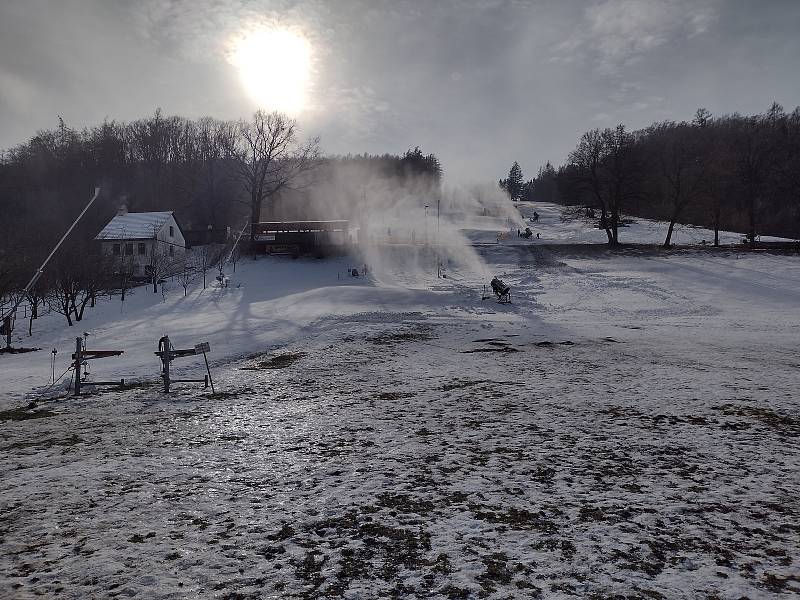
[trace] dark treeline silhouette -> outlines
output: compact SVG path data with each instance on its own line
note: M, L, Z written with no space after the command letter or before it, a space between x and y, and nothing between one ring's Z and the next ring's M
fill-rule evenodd
M518 199L554 202L566 205L581 205L592 209L612 246L620 243L619 230L622 214L662 220L668 223L664 245L670 246L675 223L687 223L705 226L715 231L715 245L719 244L719 229L742 232L752 244L762 234L800 239L800 107L788 114L775 102L766 113L749 116L737 114L714 117L705 109L699 109L691 122L660 122L638 131L628 132L623 125L606 129L595 129L584 133L565 164L556 169L549 163L539 171L537 177L520 185ZM501 186L508 191L507 180L501 180Z
M283 190L277 195L270 208L270 218L276 220L327 219L349 219L359 223L366 208L391 211L397 204L412 195L423 203L433 202L441 190L443 170L439 159L433 154L424 155L418 146L400 156L392 154L373 155L367 154L331 156L320 162L313 171L305 176L293 188Z
M376 172L396 185L421 179L439 184L443 170L437 158L414 147L402 155L322 157L317 139L300 140L296 122L281 113L256 112L250 120L224 121L208 117L194 120L176 116L165 116L158 109L153 116L128 123L110 121L80 130L70 127L60 118L56 129L40 131L25 143L0 153L0 305L16 298L39 264L86 204L97 185L103 191L26 299L33 309L45 303L64 315L70 324L81 319L85 307L93 305L97 293L114 290L123 296L131 280L123 265L113 265L99 253L94 237L124 203L129 212L171 210L184 230L231 229L238 231L246 222L283 217L290 211L297 218L350 218L353 214L333 215L342 205L354 210L358 203L327 200L334 172L345 167L349 179L372 180ZM181 274L185 280L198 265L176 264L158 270L162 274ZM348 192L357 189L357 181L348 181ZM97 274L110 275L104 280Z

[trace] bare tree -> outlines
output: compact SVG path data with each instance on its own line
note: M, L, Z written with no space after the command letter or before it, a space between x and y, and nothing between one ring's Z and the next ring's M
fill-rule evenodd
M166 254L164 251L155 244L148 263L146 266L146 270L151 279L153 287L153 293L158 293L158 283L166 276L170 273L174 265L173 259Z
M74 264L62 258L55 266L49 289L48 304L52 309L65 317L69 326L73 326L73 315L81 287L80 277Z
M699 199L707 182L706 173L706 163L703 159L699 136L690 126L684 123L678 124L667 122L658 125L650 131L655 147L656 172L662 193L670 207L669 225L663 246L669 249L675 225L687 206ZM704 118L703 123L708 123Z
M118 289L120 290L121 302L125 302L129 290L133 287L134 281L134 259L133 255L128 255L124 252L120 252L116 260L112 260L112 265L113 279L119 284Z
M249 122L240 119L223 139L228 157L241 184L247 193L251 226L261 221L262 204L284 188L291 188L299 181L299 176L313 168L318 160L320 154L318 137L302 143L298 141L298 129L296 121L281 113L275 112L267 113L258 110ZM251 227L251 246L255 241L255 229Z
M29 321L29 338L32 334L32 324L33 320L38 319L40 307L43 305L47 297L48 292L46 279L41 278L25 293L25 298L30 308Z
M618 230L621 210L631 191L632 172L630 157L633 137L625 131L624 126L620 125L614 129L592 130L584 133L576 148L569 156L569 161L575 168L573 172L578 184L588 193L601 212L600 226L605 230L610 247L618 245Z
M234 274L236 271L236 267L237 263L241 257L241 247L237 240L233 244L229 252L229 260L232 265Z
M63 254L54 266L48 287L48 304L53 310L65 316L69 326L73 326L73 321L80 322L83 318L86 307L94 305L97 294L107 288L108 278L106 273L109 269L106 261L100 257L85 253L81 253L79 249L73 249L73 252Z
M634 137L626 131L624 125L620 124L614 129L607 128L601 132L604 156L602 167L604 174L606 193L606 198L610 220L611 239L609 244L616 247L619 243L618 230L620 223L622 210L632 202L638 192L638 186L640 175L640 170L635 162L637 157L634 151Z
M207 274L210 269L217 264L220 259L221 251L220 245L216 244L208 244L199 247L196 256L196 269L202 273L203 279L203 289L206 289L207 285Z
M584 133L575 150L570 153L569 158L570 163L576 167L573 171L576 182L583 191L588 193L601 212L600 225L605 230L610 246L613 239L608 216L608 203L602 169L602 163L604 159L604 146L600 129L594 129Z
M107 275L109 261L99 256L90 254L84 257L79 262L79 272L78 276L79 288L73 307L76 321L81 321L83 317L84 311L87 305L91 307L95 306L97 294L107 288L109 282Z
M178 280L184 290L184 296L186 297L188 293L188 287L195 278L197 274L197 270L195 264L185 254L179 264L179 270L177 274Z

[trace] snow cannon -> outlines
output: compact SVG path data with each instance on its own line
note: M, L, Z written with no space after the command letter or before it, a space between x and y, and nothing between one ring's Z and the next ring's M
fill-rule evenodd
M496 276L491 280L490 284L493 291L497 297L499 303L511 303L511 298L510 294L512 289Z

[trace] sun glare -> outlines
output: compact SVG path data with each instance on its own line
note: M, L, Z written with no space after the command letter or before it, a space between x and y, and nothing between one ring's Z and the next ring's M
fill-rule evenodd
M260 108L296 114L302 111L306 106L311 70L311 46L307 39L298 34L286 29L261 29L247 34L235 43L230 62L238 69L241 80L247 92Z

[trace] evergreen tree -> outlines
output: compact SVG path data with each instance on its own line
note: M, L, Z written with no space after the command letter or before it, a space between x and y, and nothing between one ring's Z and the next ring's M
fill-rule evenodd
M520 165L515 161L511 168L507 179L501 179L499 182L499 186L508 193L509 197L514 201L518 201L521 197L523 188L523 174Z

